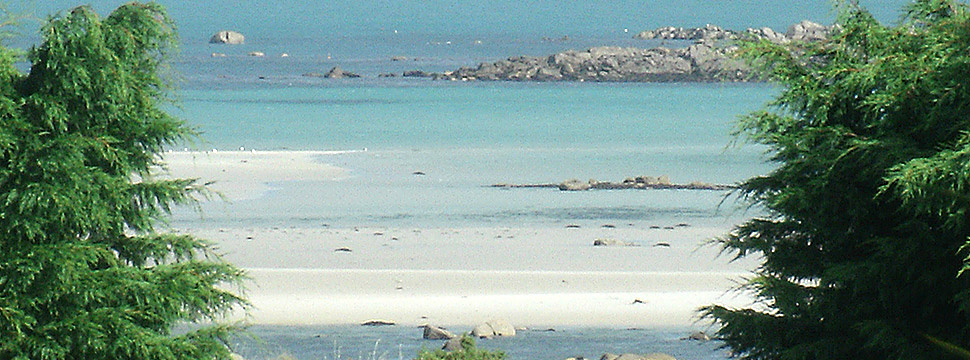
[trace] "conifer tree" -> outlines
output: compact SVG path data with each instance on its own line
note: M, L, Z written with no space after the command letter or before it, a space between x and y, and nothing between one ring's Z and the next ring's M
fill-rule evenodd
M965 4L948 0L918 0L909 5L898 27L883 26L855 2L843 1L837 4L839 31L824 43L779 45L763 42L746 44L743 51L782 85L782 94L765 110L740 119L738 133L767 146L776 170L743 182L740 192L749 202L765 209L767 215L744 223L718 241L725 251L740 256L760 256L764 261L744 288L756 295L757 303L749 308L706 307L703 312L721 326L718 334L735 353L746 359L930 359L967 358L970 341L970 274L968 270L970 211L970 15Z
M174 205L193 201L202 189L194 180L169 180L155 178L163 147L193 134L183 122L166 113L161 107L170 101L170 86L161 74L166 56L176 42L173 24L158 4L128 3L102 19L85 6L50 19L42 31L43 43L29 52L30 70L26 75L13 66L17 59L10 49L0 47L0 359L225 359L230 355L225 340L236 329L230 325L214 325L235 306L247 304L236 292L244 273L219 259L208 242L190 236L156 233L155 226ZM173 333L173 325L214 320L210 325L189 327L195 330Z

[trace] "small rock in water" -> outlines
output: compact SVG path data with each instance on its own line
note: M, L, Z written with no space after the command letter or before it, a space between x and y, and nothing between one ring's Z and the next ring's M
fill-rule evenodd
M663 242L659 242L652 246L657 247L670 247L671 245L669 243Z
M575 229L580 228L580 225L572 224L570 224L565 226L566 228L570 228Z
M616 228L616 226L612 224L605 224L601 226L604 228L608 228L613 229L611 228Z
M663 227L663 229L668 230L672 230L675 228L671 226L665 226L667 227Z
M336 252L352 252L353 250L349 248L345 247L341 247L334 250Z
M424 326L423 339L430 340L449 340L455 338L456 336L444 328L430 325L426 325L428 326Z
M362 323L361 326L393 326L397 324L394 321L374 319L376 320L369 320Z
M461 342L461 338L460 337L456 337L447 341L442 348L442 350L449 352L462 350Z
M593 244L595 246L635 246L635 244L623 241L612 239L596 239Z
M711 340L710 336L703 331L694 331L687 339L687 340L698 341L709 341Z
M640 299L636 299L631 303L634 304L644 304L647 302L645 301Z
M657 225L652 225L648 228L653 229L661 229L661 227Z
M412 173L413 175L418 176L422 176L426 175L426 173L421 171L416 171Z
M686 223L680 223L674 226L678 227L689 227L690 225Z

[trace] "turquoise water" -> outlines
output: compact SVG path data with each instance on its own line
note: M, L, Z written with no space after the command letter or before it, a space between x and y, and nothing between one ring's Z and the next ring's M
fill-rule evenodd
M255 200L207 204L205 219L189 215L179 217L182 222L196 226L251 226L255 224L278 226L316 226L323 223L333 226L558 226L567 221L687 222L726 227L737 220L730 206L719 208L725 192L697 191L594 191L568 195L553 189L497 189L486 186L499 183L555 183L574 178L620 182L626 177L668 175L676 183L700 182L732 184L767 171L759 146L730 146L735 138L730 135L736 115L757 109L778 91L765 84L531 84L509 83L458 84L413 80L409 84L350 86L345 84L319 87L273 87L257 89L184 91L181 114L202 132L207 143L187 145L198 149L337 150L341 152L317 157L317 161L349 169L349 177L340 181L305 181L274 184L275 190ZM414 176L416 170L428 175Z
M485 187L494 183L547 183L574 178L616 181L636 175L669 175L674 182L734 183L770 170L757 146L729 147L734 118L759 108L778 92L772 86L753 84L596 84L454 83L375 77L379 74L412 70L441 71L517 55L542 56L565 50L604 45L650 47L661 43L631 39L636 32L663 26L702 26L709 23L733 29L768 26L780 31L802 19L832 23L831 0L655 1L564 2L559 0L495 1L310 1L206 1L162 0L180 29L181 49L172 62L182 104L172 111L203 132L204 143L178 145L195 149L352 150L315 159L347 169L349 177L340 181L275 182L273 190L254 200L203 203L204 217L180 208L171 224L176 227L333 226L459 227L464 226L561 226L566 223L597 226L605 221L651 224L686 223L727 228L753 214L738 210L723 192L687 191L600 191L565 193L549 189L505 190ZM248 359L274 358L284 352L301 359L335 358L335 352L358 359L412 358L421 347L436 348L441 343L422 341L418 329L393 328L254 326L253 331L262 341L249 341L236 348ZM560 359L580 355L595 359L604 352L667 352L681 359L725 359L717 344L680 341L688 329L572 329L549 332L524 332L515 338L480 342L483 347L508 351L511 359ZM82 3L74 0L12 1L13 12L29 11L38 19ZM895 22L904 0L860 0L883 22ZM248 35L245 46L221 46L206 43L213 33L229 28ZM301 76L309 72L324 73L335 65L366 76L355 80L330 80ZM22 49L37 43L38 21L25 21L21 35L6 42ZM129 0L87 0L102 15ZM252 50L267 53L264 58L245 56ZM408 61L391 61L393 56L406 56Z

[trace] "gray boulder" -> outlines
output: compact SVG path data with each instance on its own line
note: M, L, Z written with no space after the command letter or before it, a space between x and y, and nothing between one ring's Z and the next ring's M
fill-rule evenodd
M583 191L591 189L592 187L590 183L581 181L577 179L571 179L559 184L559 190L564 191Z
M347 78L359 78L360 75L353 73L345 71L338 66L331 69L328 73L323 76L326 78L336 79Z
M474 328L471 333L473 337L480 338L505 337L511 337L516 335L516 330L511 324L503 320L492 320L479 325Z
M687 338L688 340L706 342L704 341L709 341L711 340L710 336L703 331L695 331Z
M435 326L428 325L424 326L423 339L430 340L449 340L455 338L456 336L450 332L442 328Z
M807 20L804 20L796 24L791 25L786 32L786 37L794 41L817 41L826 39L834 28L815 23Z
M243 34L233 31L220 31L212 36L209 42L215 44L228 44L232 45L243 44L245 40L245 36Z
M449 351L447 352L457 351L462 349L461 342L461 337L456 337L449 340L443 345L442 350Z
M758 39L765 39L774 43L785 43L789 41L787 37L783 34L779 33L768 27L763 27L761 28L748 28L745 32L747 35Z

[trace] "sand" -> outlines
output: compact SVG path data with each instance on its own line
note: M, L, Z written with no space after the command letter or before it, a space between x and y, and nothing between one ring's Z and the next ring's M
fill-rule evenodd
M173 231L193 234L215 241L226 260L246 269L253 278L247 294L254 305L247 317L252 323L291 325L354 324L378 318L402 324L474 325L497 317L525 327L585 326L618 327L697 326L697 307L716 303L734 306L748 305L752 299L729 291L756 266L756 258L733 263L713 246L703 246L703 242L725 233L728 227L674 226L656 229L641 223L607 223L577 228L566 223L549 226L437 227L356 227L332 228L325 224L267 228L242 224L183 227L173 224ZM347 170L313 161L318 152L262 152L167 153L166 158L172 176L216 179L217 189L232 199L257 198L280 182L329 179L338 180L346 176ZM596 247L592 243L601 237L629 242L636 246Z
M314 161L312 157L332 153L319 151L225 151L191 152L170 151L162 155L167 168L158 170L160 175L178 178L195 178L205 182L213 182L208 188L219 193L230 201L255 199L272 189L274 183L289 181L316 180L326 179L335 180L346 176L346 170L341 168Z

